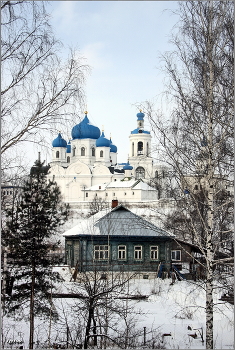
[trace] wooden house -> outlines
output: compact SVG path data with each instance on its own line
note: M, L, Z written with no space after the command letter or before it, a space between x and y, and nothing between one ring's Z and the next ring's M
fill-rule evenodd
M183 277L187 279L195 279L193 280L204 278L204 270L199 262L203 261L202 260L202 254L200 250L196 245L186 242L176 238L173 238L171 245L171 263L173 268Z
M137 215L122 205L118 205L110 211L94 222L91 228L79 226L74 230L70 230L65 233L65 263L76 269L79 272L94 271L130 272L142 274L146 278L153 275L159 277L170 276L170 271L173 267L179 279L185 278L190 279L195 278L197 265L195 258L201 252L196 246L176 239L172 233L166 231Z
M73 235L65 234L65 241L66 263L72 267L77 266L77 271L82 272L95 270L100 271L128 271L144 273L148 272L169 271L171 266L171 243L174 235L166 231L161 229L130 211L122 205L119 205L98 220L94 225L94 232L89 232L85 231Z

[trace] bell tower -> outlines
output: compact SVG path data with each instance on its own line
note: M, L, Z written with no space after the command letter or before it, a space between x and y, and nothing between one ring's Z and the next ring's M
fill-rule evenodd
M153 177L152 170L153 161L151 155L151 136L150 132L144 129L144 114L141 109L137 116L137 128L132 131L129 137L130 142L129 143L129 156L128 158L130 163L133 168L133 172L136 178L149 178Z

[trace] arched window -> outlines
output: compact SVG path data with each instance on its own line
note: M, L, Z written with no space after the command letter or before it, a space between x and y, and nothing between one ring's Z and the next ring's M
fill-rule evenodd
M83 146L81 149L81 156L85 156L85 148Z
M67 159L67 163L70 163L70 156L68 156Z
M76 148L74 146L73 151L73 156L75 156L75 150Z
M95 156L95 149L96 148L92 147L92 156Z
M149 156L149 143L147 141L147 144L146 155Z
M103 157L103 150L101 150L100 153L100 157Z
M145 169L142 167L137 167L136 172L136 177L137 179L144 178L145 178Z
M134 141L132 144L132 156L134 156Z
M56 158L59 158L59 151L56 151Z
M139 141L137 145L137 153L138 155L142 155L143 153L143 142L141 141Z

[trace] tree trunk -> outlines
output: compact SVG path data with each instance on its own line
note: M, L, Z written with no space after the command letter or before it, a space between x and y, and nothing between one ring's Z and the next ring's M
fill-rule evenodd
M88 347L88 342L90 333L91 325L91 321L93 317L94 313L94 311L93 302L91 302L89 309L88 319L86 327L86 330L84 344L84 349L87 349Z
M210 18L209 27L209 34L207 44L208 53L209 73L209 84L207 104L208 110L208 156L209 154L208 163L208 179L207 183L208 189L208 200L207 223L208 230L206 240L206 285L206 349L213 349L213 260L214 256L213 249L213 240L214 212L213 208L214 196L214 168L213 159L214 155L213 134L213 122L215 117L213 111L213 97L214 72L212 56L213 55L212 34L212 9L213 3L211 0L209 3Z
M94 315L94 311L93 313L93 318L92 316L93 322L93 327L94 341L94 346L97 346L97 328L96 321Z
M213 275L212 262L208 260L207 266L206 287L206 349L213 349Z
M33 264L32 272L31 287L30 304L30 330L29 345L29 349L33 349L34 339L34 299L35 281L35 267Z

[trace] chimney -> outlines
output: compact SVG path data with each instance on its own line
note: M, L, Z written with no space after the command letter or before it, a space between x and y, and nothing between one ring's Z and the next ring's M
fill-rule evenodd
M118 200L117 199L113 199L112 202L112 209L118 206Z

